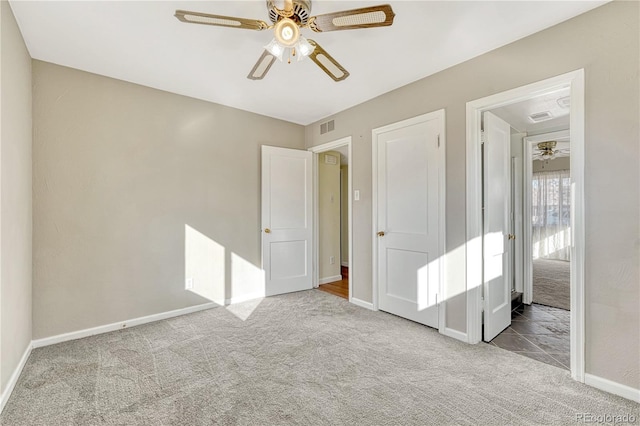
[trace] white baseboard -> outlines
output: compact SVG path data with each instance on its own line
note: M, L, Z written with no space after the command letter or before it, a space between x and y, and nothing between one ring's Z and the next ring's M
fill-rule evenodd
M30 343L25 350L21 359L10 378L4 391L0 396L0 412L1 414L5 406L8 401L22 371L31 353L32 349L32 344Z
M203 304L180 309L151 315L147 316L91 328L62 334L41 339L33 340L32 347L37 348L100 334L118 330L148 323L174 317L196 312L220 306L219 304L211 302Z
M468 335L465 333L447 327L444 327L438 331L442 334L446 336L449 337L468 343Z
M353 297L351 299L350 297L350 302L356 305L370 310L374 310L373 304L371 302L367 302Z
M230 305L244 302L257 299L262 299L266 297L264 293L259 294L257 292L256 294L248 295L227 299L225 299L225 305Z
M347 262L341 262L341 266L345 267L349 267L349 263Z
M333 276L322 278L319 279L319 285L321 285L338 281L341 281L342 279L342 275L335 275L337 276Z
M617 395L635 402L640 403L640 390L597 376L591 374L585 373L585 379L584 383L588 385L604 391L610 393Z

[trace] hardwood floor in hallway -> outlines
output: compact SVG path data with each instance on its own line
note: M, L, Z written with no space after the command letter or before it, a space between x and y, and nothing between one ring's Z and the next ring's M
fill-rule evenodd
M342 265L341 270L342 280L326 284L320 285L318 289L325 292L329 293L333 295L347 299L349 298L349 268Z

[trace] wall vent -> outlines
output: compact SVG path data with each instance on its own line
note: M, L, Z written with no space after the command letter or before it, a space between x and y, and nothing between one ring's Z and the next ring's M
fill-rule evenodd
M541 112L532 114L528 117L532 122L536 123L548 120L553 118L553 115L548 111L544 111L546 112Z
M325 161L325 164L333 165L337 165L337 157L333 155L327 154L326 153L324 157Z
M335 128L335 124L334 120L330 120L330 121L323 123L321 123L320 128L320 134L325 134L325 133L333 131Z

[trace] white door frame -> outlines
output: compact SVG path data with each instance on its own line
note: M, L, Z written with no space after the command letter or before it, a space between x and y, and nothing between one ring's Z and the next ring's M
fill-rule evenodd
M481 141L481 115L483 111L515 103L557 89L570 87L571 103L570 107L571 155L570 159L572 199L571 218L572 234L571 259L571 307L570 320L571 378L584 383L585 367L585 339L584 334L585 318L584 298L585 234L584 179L585 100L584 91L585 80L583 68L565 74L469 102L466 107L466 271L467 297L467 330L469 343L477 343L481 341L482 327L482 250L481 157L480 153Z
M439 151L440 159L439 188L439 203L440 207L439 216L440 246L443 254L439 259L441 273L438 292L438 329L441 334L447 334L452 330L445 327L446 310L445 291L446 264L445 260L446 252L446 126L446 118L445 109L435 111L380 127L372 130L372 269L372 292L373 310L378 311L378 270L377 203L378 177L377 179L378 162L377 135L386 132L395 130L425 121L427 119L436 115L441 115L440 139L441 147Z
M523 298L523 303L528 304L532 304L533 292L533 276L532 253L532 188L531 184L533 177L533 152L535 147L538 143L550 140L554 140L561 141L570 139L570 133L568 129L561 131L553 132L527 137L524 138L524 201L523 224L523 254L524 262L523 275L524 279Z
M343 146L347 146L349 162L347 175L348 183L348 225L349 265L348 298L349 302L353 302L354 263L353 254L353 222L352 207L353 199L352 180L353 174L352 140L351 135L347 137L320 145L309 148L307 150L313 153L313 202L314 222L313 241L312 246L314 251L313 256L314 269L313 276L313 288L319 287L319 185L318 162L319 154L325 152L330 151Z

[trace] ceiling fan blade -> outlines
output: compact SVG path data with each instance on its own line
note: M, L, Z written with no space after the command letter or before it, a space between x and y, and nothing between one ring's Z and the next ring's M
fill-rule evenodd
M259 80L263 79L277 58L264 49L262 54L250 72L247 78L253 80Z
M308 42L315 47L309 57L313 61L336 82L344 80L351 74L343 67L320 46L314 40L308 39Z
M182 22L226 27L235 28L248 29L260 31L268 28L268 26L265 22L258 20L208 14L197 12L186 11L180 10L176 10L175 17Z
M309 26L313 31L320 32L324 32L340 30L355 29L388 26L392 25L395 15L390 5L382 5L343 11L320 15L310 18Z

